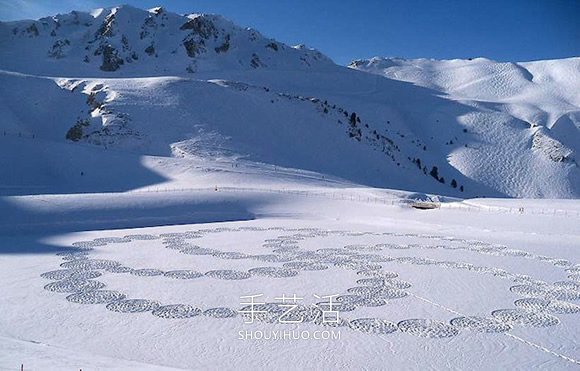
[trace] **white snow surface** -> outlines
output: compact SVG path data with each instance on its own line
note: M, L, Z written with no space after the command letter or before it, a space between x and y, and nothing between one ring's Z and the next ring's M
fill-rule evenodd
M433 193L457 197L579 198L580 178L577 154L580 143L580 58L524 63L499 63L485 59L443 61L376 58L351 63L351 69L339 66L317 51L303 46L291 47L215 15L194 14L183 16L158 8L143 10L126 5L90 13L76 12L36 20L0 23L0 104L2 140L10 142L0 149L3 159L19 158L17 170L10 166L0 167L1 187L13 189L31 185L26 167L49 169L72 151L86 151L59 146L63 142L78 141L134 154L241 160L316 172L361 185ZM14 155L15 145L7 136L32 138L25 155ZM43 155L46 139L53 145L51 156ZM55 188L38 175L38 187ZM64 139L73 127L77 134ZM98 155L105 164L109 155ZM88 169L94 160L86 159Z
M580 365L580 184L578 175L579 59L508 64L485 60L445 61L374 58L341 68L316 51L301 46L292 48L214 15L179 16L157 7L148 11L124 6L83 13L79 12L31 21L0 23L0 293L0 370L40 370L315 369L459 369L482 370L578 369ZM340 339L240 339L240 331L293 331L310 335L323 331L340 332ZM320 320L321 300L314 296L335 295L341 306L339 326L324 326ZM281 295L299 297L300 324L279 324ZM267 313L248 324L244 296L259 294ZM125 61L114 71L102 71L104 49ZM429 210L413 209L415 200L439 207ZM442 182L428 174L435 165Z
M344 369L576 369L580 363L579 347L580 284L578 280L580 206L577 201L473 200L468 203L449 203L439 210L419 211L398 204L398 194L378 194L301 188L301 193L278 193L237 189L73 195L13 196L2 199L2 224L0 272L3 296L0 323L0 369L14 369L23 363L28 370L175 369L327 369L338 365ZM159 306L186 304L189 311L225 307L235 311L244 308L242 295L264 294L260 301L275 302L281 295L302 297L301 305L312 305L320 301L312 295L349 295L357 303L339 314L344 326L328 327L313 323L292 325L258 321L247 325L242 317L216 318L202 314L187 318L165 318L167 311L153 312ZM315 331L328 330L340 331L340 340L240 340L238 331ZM86 304L103 290L146 302L119 301L108 304ZM273 278L260 274L260 267L272 267L283 277ZM384 325L370 328L356 325L378 320ZM71 271L86 278L65 279ZM324 270L305 269L315 264ZM219 279L231 275L244 279ZM231 270L235 273L215 273L219 270Z
M449 163L467 176L481 179L484 184L512 195L522 197L554 197L571 192L577 198L578 177L578 164L574 158L580 146L580 58L519 63L501 63L481 57L468 60L447 60L386 58L376 57L371 59L353 61L349 67L434 90L447 99L474 108L478 111L457 115L458 121L472 127L468 132L478 132L478 143L454 150L448 154ZM557 177L561 180L562 171L567 181L553 183ZM553 166L555 162L562 164L570 161L575 165ZM494 161L501 156L501 162ZM561 189L554 193L554 188Z

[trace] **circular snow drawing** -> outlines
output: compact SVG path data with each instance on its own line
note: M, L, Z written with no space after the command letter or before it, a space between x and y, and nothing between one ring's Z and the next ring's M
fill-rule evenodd
M580 300L580 291L563 287L553 286L517 285L510 287L510 290L518 295L530 298L539 298L547 300L551 300L555 299L562 300Z
M137 270L133 270L130 272L132 275L141 276L159 276L164 274L165 273L161 270L157 269L135 269Z
M553 285L559 288L562 288L576 291L580 291L580 282L570 281L557 281L559 282L554 282Z
M57 256L60 256L62 260L69 261L73 260L77 260L88 259L89 254L89 250L81 250L79 251L72 251L74 252L69 251L58 253L57 252Z
M80 255L84 255L85 256L90 254L90 251L93 249L87 249L85 250L69 250L57 253L56 255L59 256Z
M238 316L238 312L232 309L225 307L218 307L216 308L212 308L208 309L203 312L203 315L210 317L217 318L230 318Z
M403 332L419 337L436 338L444 338L456 336L459 332L457 328L439 321L426 319L410 319L408 320L403 320L397 324L398 328Z
M550 291L544 288L530 285L518 285L510 287L510 291L511 291L518 295L530 298L550 298L554 296L550 292Z
M354 270L379 270L383 267L381 265L373 263L366 263L350 259L345 259L343 260L334 264L337 267L345 269Z
M102 238L95 238L94 241L97 242L108 243L106 244L113 243L111 244L120 243L127 243L131 242L131 240L127 238L115 237L106 237Z
M75 279L93 279L98 277L102 275L99 271L87 271L71 269L63 269L42 273L40 276L43 278L52 280Z
M322 315L318 317L312 322L320 326L331 327L348 327L349 325L349 321L343 318L334 318L330 319L326 318L326 320ZM320 305L321 303L317 304Z
M328 266L323 264L319 264L312 262L298 261L296 262L291 262L283 264L284 269L285 268L297 270L313 271L322 270L328 269Z
M573 301L580 300L580 290L575 290L563 288L558 288L554 290L554 298L558 300L569 300Z
M167 244L166 243L165 248L173 250L177 250L183 252L183 253L187 253L187 251L192 250L199 249L200 247L196 245L192 245L188 243L184 242L173 242L175 243Z
M386 286L360 286L347 289L348 293L360 296L367 297L371 297L385 299L396 299L406 297L408 294L404 291L399 289Z
M350 320L350 327L358 331L369 333L378 334L389 334L397 331L399 329L395 323L381 319L375 318L359 318L361 319Z
M115 301L111 303L107 304L106 308L112 311L126 313L132 313L145 312L152 311L157 309L161 306L158 302L149 300L141 299L129 299L123 300Z
M169 305L161 306L153 310L152 314L159 317L163 318L180 319L193 317L198 316L202 313L201 309L195 307L190 305L180 304L175 304L173 305Z
M525 298L523 299L519 299L514 302L515 306L523 310L533 312L541 312L546 310L550 302L539 298Z
M119 265L115 266L113 266L105 268L103 269L106 271L112 273L129 273L133 272L133 269L131 268Z
M205 273L206 276L213 278L227 280L240 280L247 279L251 277L250 273L246 272L231 270L213 270Z
M340 308L341 307L349 304L356 305L365 301L365 297L357 295L340 295L335 298L336 302L340 304Z
M288 323L294 321L305 323L313 322L323 314L320 308L314 305L298 305L290 311L283 314L282 320L286 321Z
M78 292L85 291L96 290L105 287L105 284L97 281L80 279L72 279L68 279L62 280L50 283L44 286L44 289L55 292L66 293Z
M81 270L98 270L118 266L121 264L118 262L109 260L97 259L88 259L84 260L79 260L69 261L61 264L60 266L64 268L69 268Z
M390 279L385 279L385 285L395 287L393 288L402 289L407 289L413 286L412 285L412 284L406 281L397 278L394 278Z
M367 245L360 244L357 244L353 245L348 245L344 246L344 249L353 250L366 250L371 248L371 246ZM379 247L375 249L380 249L380 247Z
M88 256L84 255L74 254L69 254L65 255L62 255L61 258L62 260L67 261L71 261L88 259Z
M480 332L489 333L500 333L509 331L512 329L512 325L502 322L493 319L474 316L468 317L461 317L455 318L450 321L450 324L456 327L467 329Z
M241 253L237 252L218 252L211 254L214 256L218 258L225 259L246 259L250 257L246 254Z
M265 262L271 262L275 263L282 262L287 262L291 260L289 257L285 257L278 255L272 254L269 254L265 255L255 255L251 256L252 259Z
M278 322L282 315L284 315L287 309L277 303L266 303L262 304L255 304L252 306L247 306L243 307L238 311L244 319L248 319L252 318L261 322L274 323Z
M299 273L295 270L285 268L273 267L259 267L257 268L251 268L248 272L253 275L265 276L274 278L278 278L293 277Z
M127 298L123 293L104 289L105 284L93 279L111 273L127 273L137 277L157 276L177 280L192 280L191 285L206 284L208 278L224 280L244 280L253 278L250 282L273 278L293 278L301 272L310 279L328 269L336 272L340 269L354 270L358 277L353 279L357 284L335 296L333 308L327 301L312 305L297 305L291 310L282 303L256 304L253 310L258 311L254 319L267 323L311 323L327 326L347 326L362 333L387 334L399 331L420 337L443 338L455 336L462 329L484 333L501 333L509 331L515 326L547 327L559 324L559 319L552 314L563 315L580 313L580 306L570 301L580 300L580 265L565 259L533 254L501 245L473 240L413 233L338 231L313 228L253 227L219 227L160 234L132 234L121 237L102 237L73 243L74 248L57 252L63 261L60 269L42 273L40 277L54 281L45 285L47 291L71 294L66 297L69 302L83 304L105 304L108 310L123 313L149 312L160 318L184 319L198 316L218 318L247 317L247 306L238 311L228 307L201 308L187 304L160 305L156 300ZM405 319L396 324L382 318L360 318L350 321L342 317L337 321L323 321L323 310L330 310L342 313L362 311L364 307L377 307L388 305L393 300L409 296L413 288L412 283L399 278L398 273L384 270L382 266L421 265L423 270L456 269L472 274L485 275L491 279L506 279L513 282L510 291L519 296L514 302L515 309L493 310L491 317L465 316L454 318L448 323L430 319ZM160 247L174 258L176 253L190 255L179 258L185 262L212 259L230 260L244 259L273 265L242 270L213 269L203 273L183 266L165 269L129 267L116 261L96 258L98 250L106 250L107 254L126 247L111 244L125 244L135 254L139 254L139 247ZM445 254L480 254L484 256L508 256L514 259L532 259L565 271L568 279L551 284L531 277L491 266L482 266L450 259L439 261L426 256L400 256L404 254L420 252L427 254L438 249ZM284 231L276 237L266 239L260 244L264 250L259 254L223 250L217 245L215 250L204 238L213 234L249 232L256 233L263 231ZM341 238L346 240L327 244L316 244L318 249L305 248L303 240L325 237ZM369 236L363 241L355 241L362 236ZM343 272L351 277L352 272Z
M398 274L394 272L383 271L367 270L363 270L357 272L358 275L369 276L379 278L394 278L398 277Z
M123 237L124 239L135 240L155 240L161 238L158 236L147 234L134 234L132 235L127 235Z
M181 232L173 232L171 233L164 233L159 235L159 237L166 238L180 238L185 237L185 233Z
M201 277L203 277L203 273L198 272L190 270L177 270L173 271L169 271L164 273L164 276L167 277L177 279L193 279Z
M500 309L492 312L492 316L498 320L509 324L536 327L546 327L556 325L559 323L559 319L549 314L545 313L530 312L519 309Z
M123 299L126 297L125 295L116 291L108 290L95 290L93 291L89 291L77 293L70 295L66 297L67 300L74 303L85 304L104 304L112 302Z
M377 307L385 305L388 303L386 299L387 298L375 297L365 297L361 302L357 303L358 306L365 307Z
M559 314L567 314L580 313L580 305L558 300L553 300L549 302L547 307L547 311L552 313Z
M219 251L212 249L205 248L194 246L189 246L191 247L186 247L179 250L181 253L189 255L212 255L219 252Z
M395 260L395 259L389 256L376 254L357 254L359 255L351 256L351 259L358 261L361 261L373 263L390 262Z
M79 241L77 242L73 242L72 245L73 247L82 248L89 248L104 246L108 244L106 242L88 241Z
M381 278L363 278L365 279L360 279L355 282L358 284L368 286L383 286L385 283L385 279Z

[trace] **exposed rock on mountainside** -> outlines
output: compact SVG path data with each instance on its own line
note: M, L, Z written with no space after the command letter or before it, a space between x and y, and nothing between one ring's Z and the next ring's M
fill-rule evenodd
M482 58L446 61L381 58L354 61L348 68L336 65L320 52L300 45L293 48L215 15L194 14L183 16L158 8L143 11L126 5L87 13L79 12L43 18L37 21L0 22L0 83L3 87L0 111L5 118L0 129L13 134L28 133L36 139L83 143L151 155L168 156L188 156L209 161L247 161L318 172L323 176L337 176L357 184L458 196L580 197L580 170L577 159L580 142L580 58L524 63L500 63Z
M214 15L194 14L183 16L168 12L162 8L156 8L146 11L126 5L109 9L100 9L91 13L73 12L66 14L43 18L37 21L26 21L1 23L2 40L13 50L18 50L20 57L33 57L37 60L48 58L60 59L53 69L47 66L28 66L27 72L37 73L55 71L69 65L75 71L92 71L94 65L107 72L122 70L124 74L140 75L144 72L157 74L190 72L193 63L198 71L225 68L258 68L266 66L297 69L307 69L313 67L333 64L330 60L317 51L303 47L297 48L282 46L273 40L264 37L254 30L241 28L219 16ZM16 57L6 60L3 67L16 70L21 59ZM82 68L80 61L88 65Z

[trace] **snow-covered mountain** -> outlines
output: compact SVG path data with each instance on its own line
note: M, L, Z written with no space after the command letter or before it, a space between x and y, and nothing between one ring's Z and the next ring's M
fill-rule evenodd
M340 67L314 49L288 46L214 15L176 15L158 7L149 11L125 6L85 13L77 12L36 20L0 24L0 370L135 370L238 369L322 369L438 369L572 369L580 364L580 200L480 198L474 196L579 198L580 192L578 161L580 58L516 64L485 60L443 61L374 58Z
M214 15L178 15L161 8L146 10L123 6L86 13L78 12L30 21L0 23L0 104L2 140L0 166L3 193L22 193L24 188L42 192L122 190L177 179L185 185L191 161L216 161L229 167L283 168L294 176L330 179L338 184L359 184L464 197L489 196L576 198L580 195L580 175L577 158L580 141L580 58L516 64L479 59L467 61L441 61L386 59L353 62L349 68L338 66L318 51L301 46L291 47ZM139 164L141 155L154 156L145 172ZM151 164L167 163L167 157L180 158L163 167Z
M192 73L202 71L218 71L226 69L252 69L270 67L285 69L306 69L313 66L332 65L331 61L320 53L302 46L291 48L272 39L267 39L255 30L241 28L218 15L192 14L184 16L169 12L159 7L146 11L125 5L108 9L98 9L90 13L76 12L44 18L37 21L2 23L2 42L6 47L2 48L3 68L38 74L60 74L65 71L84 77L94 75L96 70L104 71L111 76L144 76ZM31 59L43 63L30 63Z
M162 8L155 8L147 11L124 5L119 7L96 10L90 13L76 12L43 18L33 22L15 22L2 24L3 44L9 47L3 49L3 68L32 73L61 74L63 70L74 71L82 76L94 75L95 71L118 72L112 76L140 76L192 73L199 71L219 71L225 69L250 69L268 67L299 69L319 65L328 65L333 63L320 53L302 46L291 48L274 40L265 38L256 30L242 28L217 15L193 14L183 16L168 12ZM45 62L41 64L28 63L32 60Z
M373 58L369 60L354 60L349 67L434 90L446 99L458 102L471 108L471 112L457 117L457 121L473 128L472 132L477 134L478 144L450 152L448 157L450 164L469 177L478 178L493 188L502 189L510 195L509 189L519 189L515 196L546 197L568 194L577 198L580 180L578 170L577 154L580 147L580 58L519 63L499 63L483 58L441 61L425 59L411 60L396 58ZM548 191L549 187L565 187L554 193Z

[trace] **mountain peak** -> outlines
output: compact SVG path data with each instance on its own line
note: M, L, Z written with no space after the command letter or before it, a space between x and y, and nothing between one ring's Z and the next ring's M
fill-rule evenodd
M206 71L270 69L303 70L327 68L335 65L330 59L316 50L303 47L294 48L272 39L267 38L251 28L243 28L218 15L193 13L182 16L159 7L144 10L128 4L86 12L75 11L33 21L6 22L0 24L0 42L8 47L0 49L0 68L27 73L68 75L109 74L128 76L179 75Z

